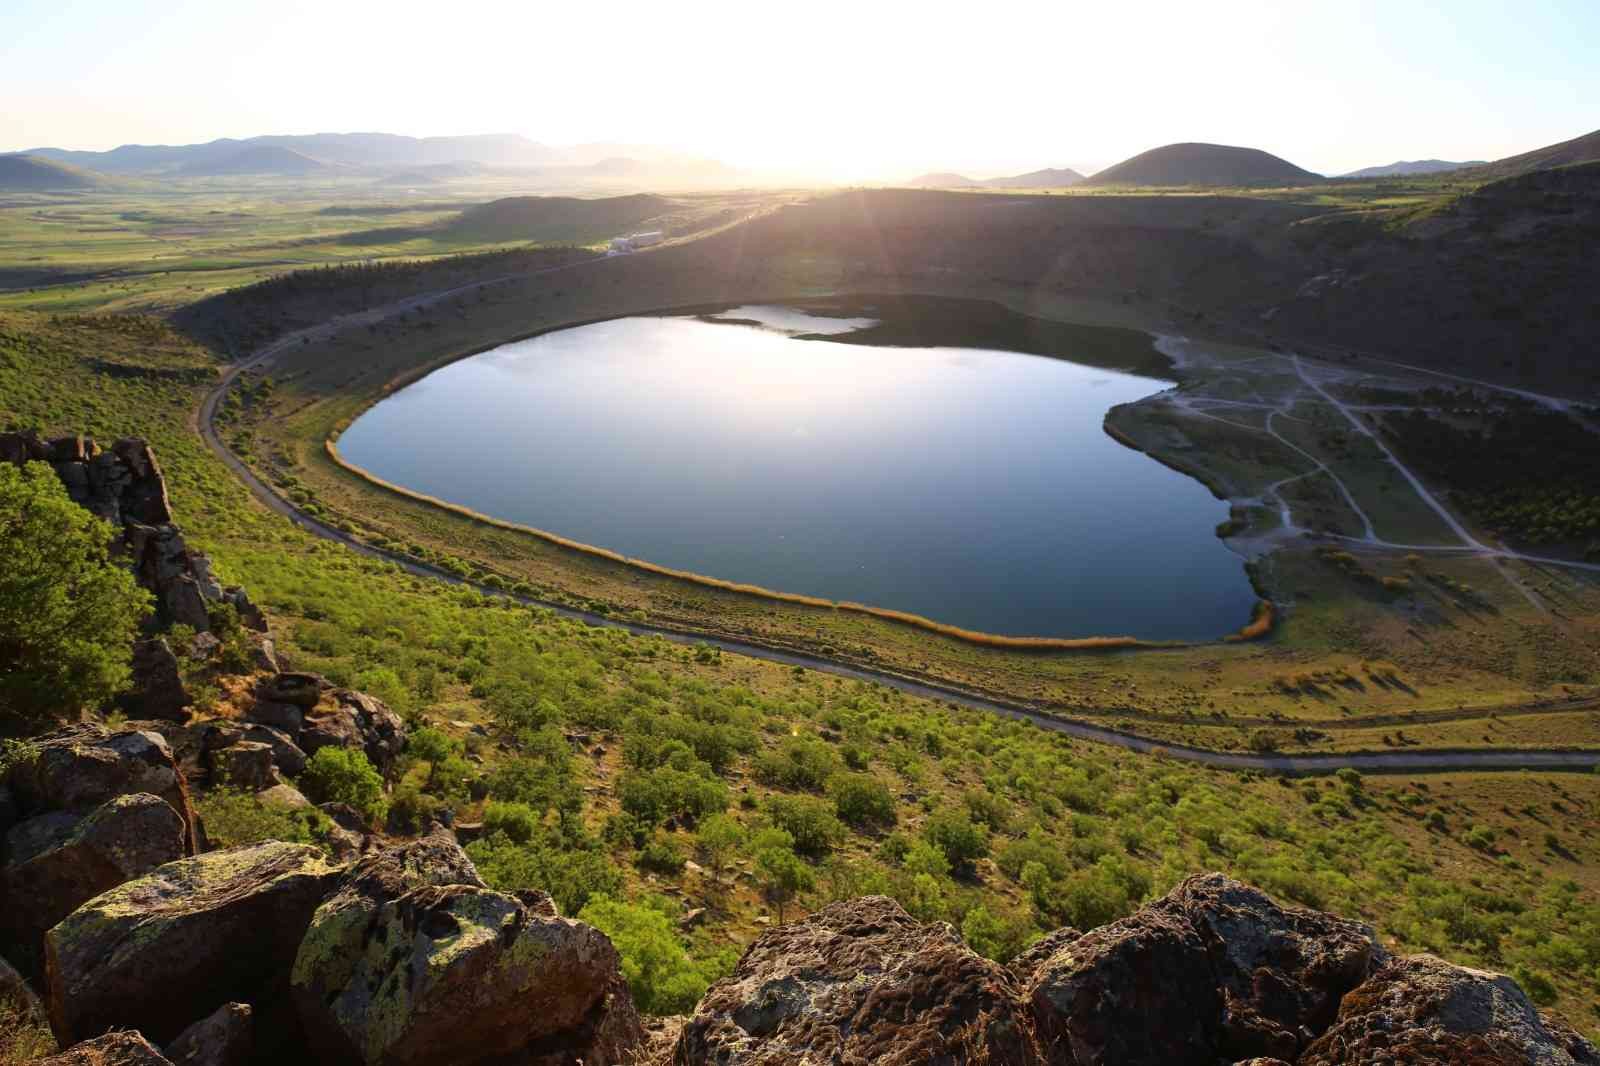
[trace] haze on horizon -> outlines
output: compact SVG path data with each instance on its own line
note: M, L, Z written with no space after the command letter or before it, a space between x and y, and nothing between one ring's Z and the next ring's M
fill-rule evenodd
M422 136L513 131L551 145L609 142L659 145L751 169L832 180L893 180L936 168L987 176L1055 165L1095 170L1159 144L1196 140L1260 147L1315 171L1332 174L1404 158L1494 159L1578 135L1600 126L1599 6L1588 0L1535 0L1510 8L1491 0L1433 3L1366 0L1300 5L1254 0L1218 5L995 4L982 7L826 1L772 11L737 3L570 5L281 0L153 0L144 4L10 0L0 12L0 152L45 147L104 149L125 143L176 144L273 133L375 131Z

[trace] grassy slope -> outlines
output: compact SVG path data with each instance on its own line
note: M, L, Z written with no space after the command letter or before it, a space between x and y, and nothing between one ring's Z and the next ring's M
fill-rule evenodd
M753 827L772 788L758 772L763 755L825 732L836 741L811 743L826 766L847 754L892 789L899 831L915 836L931 808L984 796L993 853L970 876L918 882L883 853L880 833L850 833L840 840L805 906L864 889L891 890L923 914L961 921L977 905L1026 927L1108 918L1196 869L1227 869L1291 900L1367 917L1395 945L1549 978L1555 1003L1590 1030L1600 961L1600 778L1592 775L1442 775L1421 779L1287 782L1203 771L1049 736L1023 726L864 686L587 628L409 577L309 537L254 505L185 426L201 383L214 372L209 357L150 320L0 314L0 423L88 431L103 439L136 432L153 441L168 473L175 508L194 543L211 552L224 579L244 582L269 611L281 646L296 664L376 691L417 721L424 716L467 743L490 772L518 753L473 737L471 725L496 722L494 690L510 682L527 683L557 727L606 737L604 756L576 760L584 826L596 834L616 807L630 752L649 741L715 724L735 752L719 778L732 788L734 816ZM588 842L624 873L624 892L711 906L710 921L692 937L694 953L709 959L752 936L769 913L741 859L731 887L713 888L703 874L648 875L635 868L632 847ZM1009 873L1030 845L1054 870L1034 895ZM681 827L662 834L686 849L693 840ZM461 798L462 817L474 817L478 805Z

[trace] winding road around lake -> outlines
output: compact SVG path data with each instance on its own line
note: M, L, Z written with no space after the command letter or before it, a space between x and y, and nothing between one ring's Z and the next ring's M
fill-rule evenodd
M262 367L288 347L326 337L351 325L371 324L469 292L537 275L555 273L593 264L593 259L577 263L488 279L408 298L344 316L285 335L242 360L230 364L196 410L190 426L262 504L314 536L339 543L364 556L390 563L413 575L461 585L551 611L560 617L687 645L703 644L726 652L854 680L884 685L914 696L1000 715L1072 737L1221 769L1292 775L1329 773L1347 767L1370 773L1521 769L1592 770L1600 766L1600 752L1512 749L1403 751L1297 755L1223 752L1158 741L1114 728L1056 716L1035 707L999 700L961 689L815 655L660 625L624 621L556 603L495 590L407 557L368 545L302 512L263 481L225 445L213 422L224 396L241 374ZM1600 711L1600 701L1589 700L1540 710ZM1520 707L1464 712L1475 717L1517 711Z

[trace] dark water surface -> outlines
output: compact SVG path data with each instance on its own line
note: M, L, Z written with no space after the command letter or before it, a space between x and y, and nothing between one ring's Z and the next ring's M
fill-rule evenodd
M674 568L786 591L904 610L963 627L1000 633L1056 636L1131 635L1152 639L1211 639L1243 625L1255 600L1239 560L1213 536L1227 509L1201 485L1106 437L1101 424L1107 409L1164 388L1162 381L1103 368L1115 346L1139 338L1125 365L1148 365L1153 354L1142 335L1080 327L1028 343L1030 350L1058 350L1059 359L979 347L881 347L872 340L924 343L929 326L897 331L894 320L905 308L867 306L823 317L795 308L735 308L717 317L640 317L575 328L504 346L439 370L368 410L339 439L341 454L383 479L493 515ZM1096 364L1072 363L1077 337ZM981 345L984 337L962 334L950 344Z

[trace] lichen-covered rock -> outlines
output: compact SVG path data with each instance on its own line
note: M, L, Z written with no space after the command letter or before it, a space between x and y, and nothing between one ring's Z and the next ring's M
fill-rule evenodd
M5 901L0 921L32 961L41 959L43 933L95 895L185 855L186 826L168 803L148 793L113 797L86 817L62 811L41 815L16 825L6 836L6 862L0 870L0 900Z
M1600 1052L1563 1025L1553 1025L1543 1019L1516 983L1508 976L1456 966L1427 955L1396 958L1343 998L1334 1025L1303 1052L1299 1066L1351 1066L1382 1061L1417 1066L1586 1066L1600 1062Z
M178 659L165 639L156 638L137 642L133 645L131 690L118 699L123 710L133 717L157 719L185 723L192 717L189 707L192 700L182 681ZM202 637L217 639L208 634L197 635L197 641Z
M763 935L748 949L733 974L712 986L681 1033L673 1057L678 1066L779 1066L803 1062L896 1066L969 1063L1017 1064L1037 1062L1030 1021L1008 971L970 951L947 924L918 922L887 897L869 897L836 904Z
M271 842L210 853L174 862L94 898L46 933L48 1004L53 1028L64 1045L121 1026L135 1026L162 1042L173 1039L189 1024L231 1000L259 1005L283 997L285 979L300 940L316 908L337 883L341 868L327 862L315 847Z
M54 1055L37 1060L30 1066L173 1066L167 1059L137 1031L123 1031L108 1034L82 1042Z
M1068 940L1043 958L1031 958L1028 996L1042 1044L1052 1062L1079 1066L1147 1063L1162 1066L1264 1057L1291 1059L1331 1022L1341 996L1363 980L1387 958L1368 927L1318 912L1282 907L1260 891L1215 873L1189 878L1168 895L1126 919Z
M243 1003L226 1003L212 1014L187 1028L165 1048L165 1057L176 1066L246 1066L254 1049L254 1018L251 1006Z
M402 720L382 702L366 694L346 689L338 689L333 694L336 706L331 710L315 714L307 718L299 742L309 756L324 747L335 746L363 751L373 766L386 777L391 776L404 747L406 734Z
M86 814L115 796L146 793L160 797L176 811L186 826L186 853L194 853L193 816L187 785L162 734L145 730L126 730L114 733L97 725L76 725L30 740L21 758L15 761L7 780L24 817L59 811Z
M305 795L288 783L280 783L258 792L254 798L264 807L290 811L311 811L314 806Z
M617 1064L643 1036L613 947L604 935L582 923L539 914L518 898L488 890L449 834L441 831L413 844L385 850L358 861L342 886L319 910L300 947L293 971L294 1000L310 1044L326 1059L389 1066L454 1066L515 1056L517 1062Z
M212 752L213 780L219 786L251 792L259 792L279 783L275 770L273 749L268 743L241 740L231 745Z

